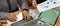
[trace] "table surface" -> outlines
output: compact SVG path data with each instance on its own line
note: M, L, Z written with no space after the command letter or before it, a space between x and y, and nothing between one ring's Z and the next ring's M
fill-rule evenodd
M56 26L60 26L60 16L59 14L56 24Z
M56 26L60 26L60 14L56 23ZM16 15L20 12L18 11L17 11L13 13L12 14Z
M56 23L56 26L60 26L60 14ZM17 12L9 13L10 14L14 14L10 17L12 17L18 14L20 11L15 11ZM31 9L35 9L37 8L30 7L30 11ZM59 8L58 10L60 10Z

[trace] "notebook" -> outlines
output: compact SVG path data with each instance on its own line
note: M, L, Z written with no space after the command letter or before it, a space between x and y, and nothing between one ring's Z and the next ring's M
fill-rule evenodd
M40 17L42 18L40 20L50 24L53 25L54 25L55 21L56 21L59 14L59 11L58 11L54 9L49 9L51 10L44 11L41 15Z

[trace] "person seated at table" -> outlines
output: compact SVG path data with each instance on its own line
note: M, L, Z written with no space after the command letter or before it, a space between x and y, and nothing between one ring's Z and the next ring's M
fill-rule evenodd
M13 16L13 13L12 14L8 14L12 12L15 12L15 11L19 10L17 4L20 4L22 6L23 18L24 20L29 20L30 19L30 16L29 16L29 7L27 3L26 0L0 0L0 16L2 16L2 17L0 17L0 18L6 18L6 19L9 19L10 21L13 21L13 22L17 20L17 18L16 15ZM9 17L7 17L8 15ZM12 16L11 16L12 15ZM3 16L4 16L4 17Z

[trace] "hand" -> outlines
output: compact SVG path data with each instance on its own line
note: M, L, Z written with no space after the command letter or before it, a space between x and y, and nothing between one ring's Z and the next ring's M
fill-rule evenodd
M25 21L29 21L30 20L30 16L28 11L27 10L23 10L22 14L23 12L23 18Z
M37 5L36 0L33 0L32 3L33 7L37 7Z
M15 14L13 13L9 13L7 18L11 21L14 22L18 19L17 18Z

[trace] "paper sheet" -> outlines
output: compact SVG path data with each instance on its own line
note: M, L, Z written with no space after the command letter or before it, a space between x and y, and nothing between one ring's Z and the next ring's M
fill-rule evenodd
M56 7L59 6L60 6L60 4L58 0L54 1L52 0L48 0L44 2L37 5L37 10L38 8L39 12L45 11Z

